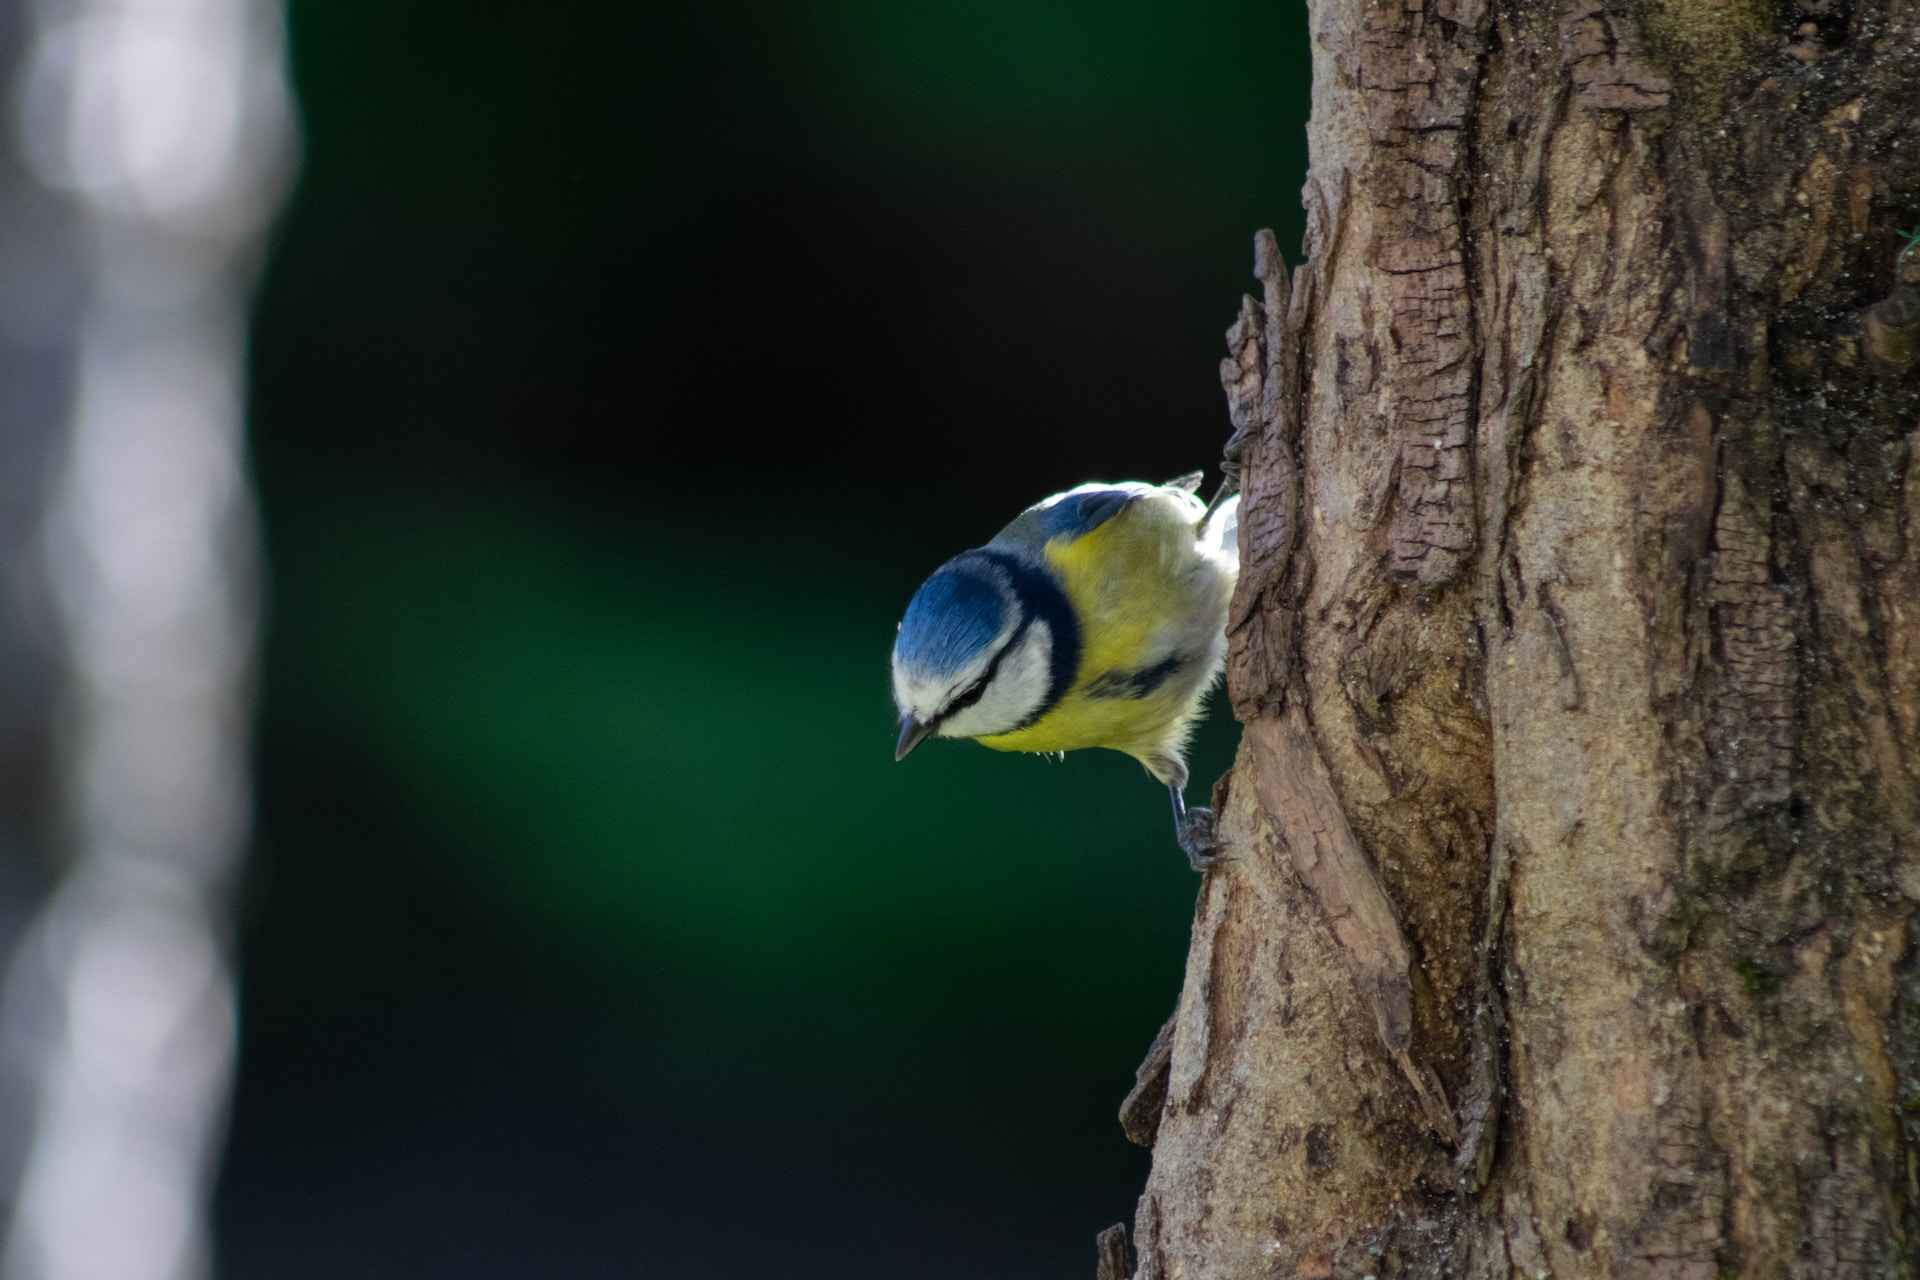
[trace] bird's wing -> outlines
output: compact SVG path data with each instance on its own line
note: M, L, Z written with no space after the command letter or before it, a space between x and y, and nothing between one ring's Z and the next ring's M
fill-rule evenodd
M1170 522L1184 524L1186 537L1196 537L1205 506L1194 496L1205 473L1195 472L1163 485L1132 481L1088 483L1049 497L1024 512L997 534L988 545L1015 548L1035 554L1049 544L1075 541L1107 524L1122 512L1134 509L1150 513L1149 523L1156 526Z
M1087 485L1052 496L1024 512L996 535L989 545L1012 546L1036 553L1048 543L1058 539L1075 540L1095 530L1151 491L1153 486L1129 483L1120 485Z

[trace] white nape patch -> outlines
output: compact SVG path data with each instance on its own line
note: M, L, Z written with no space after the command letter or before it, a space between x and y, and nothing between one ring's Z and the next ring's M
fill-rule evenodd
M1052 632L1044 621L1035 617L1024 634L1001 658L990 682L976 701L940 720L935 735L946 738L974 738L1008 732L1021 725L1040 711L1051 683ZM972 681L955 685L954 695L965 694Z

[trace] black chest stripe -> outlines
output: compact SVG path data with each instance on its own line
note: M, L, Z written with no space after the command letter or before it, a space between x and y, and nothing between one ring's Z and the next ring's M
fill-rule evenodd
M1175 654L1149 667L1135 670L1118 670L1105 672L1091 680L1086 689L1086 696L1097 699L1116 698L1144 699L1162 685L1187 663L1185 655Z

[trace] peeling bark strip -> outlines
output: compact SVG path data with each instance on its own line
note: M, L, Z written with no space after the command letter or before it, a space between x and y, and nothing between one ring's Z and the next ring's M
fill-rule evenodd
M1117 1223L1100 1232L1096 1239L1096 1280L1126 1280L1132 1271L1128 1264L1126 1230L1124 1224Z
M1292 1275L1283 1262L1298 1244L1339 1238L1352 1224L1383 1220L1403 1193L1389 1173L1404 1153L1435 1148L1422 1130L1408 1085L1382 1045L1375 1015L1355 994L1353 960L1326 922L1250 788L1228 790L1218 829L1238 860L1203 880L1173 1036L1171 1077L1154 1150L1154 1169L1136 1215L1137 1280ZM1251 742L1242 745L1241 767L1250 763ZM1350 926L1370 938L1357 916Z
M1136 1214L1134 1280L1272 1280L1276 1277L1663 1280L1920 1278L1920 444L1920 259L1894 230L1920 218L1920 1L1308 0L1315 66L1306 254L1290 278L1267 236L1221 372L1244 466L1242 580L1230 613L1229 694L1246 729L1220 819L1234 859L1202 881L1180 1006L1129 1113L1154 1139L1154 1165Z
M1335 63L1353 88L1351 98L1363 114L1371 142L1362 165L1363 189L1383 216L1374 220L1365 255L1379 273L1385 327L1379 410L1398 440L1396 502L1388 538L1391 571L1432 587L1456 576L1474 544L1473 503L1470 457L1474 419L1474 326L1460 188L1488 15L1485 0L1439 0L1434 5L1372 4L1361 7L1361 30Z
M1725 681L1712 706L1707 743L1723 775L1709 806L1716 819L1724 821L1788 799L1792 783L1799 623L1782 590L1773 585L1772 540L1762 514L1757 509L1738 474L1727 476L1715 529L1711 598Z
M1412 1030L1411 955L1391 904L1348 825L1324 762L1315 748L1303 712L1296 706L1280 719L1262 719L1247 726L1246 739L1252 749L1251 768L1263 810L1290 817L1279 835L1279 845L1289 856L1293 873L1305 887L1340 945L1353 974L1355 988L1372 1012L1380 1042L1411 1085L1428 1128L1451 1145L1456 1129L1438 1080L1409 1053Z
M1135 1083L1119 1107L1119 1121L1127 1138L1136 1145L1151 1148L1157 1137L1161 1113L1168 1091L1175 1020L1169 1019L1158 1032L1136 1074Z
M1315 279L1304 272L1290 281L1273 233L1265 229L1255 237L1255 277L1262 283L1263 303L1246 298L1227 336L1228 358L1221 362L1220 375L1233 429L1226 453L1243 466L1239 545L1241 568L1230 607L1228 667L1238 674L1229 684L1236 715L1245 720L1281 700L1292 674L1294 555L1301 535L1296 413L1299 390L1299 338L1310 304Z
M1246 727L1256 784L1268 789L1260 797L1264 811L1289 815L1288 827L1299 834L1297 847L1284 833L1279 842L1352 965L1355 984L1372 1011L1381 1042L1391 1054L1406 1049L1411 1037L1410 954L1391 905L1354 837L1301 713L1295 712L1284 721L1265 718Z

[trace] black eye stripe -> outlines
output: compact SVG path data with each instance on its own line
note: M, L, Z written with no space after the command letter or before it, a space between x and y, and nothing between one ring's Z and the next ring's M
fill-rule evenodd
M1004 658L1019 644L1032 620L1029 615L1023 618L1005 644L997 651L980 677L971 685L952 700L935 718L933 723L937 724L966 709L978 702L995 676Z
M986 674L953 699L938 717L943 720L977 703L984 694L985 689L993 674L991 665Z

